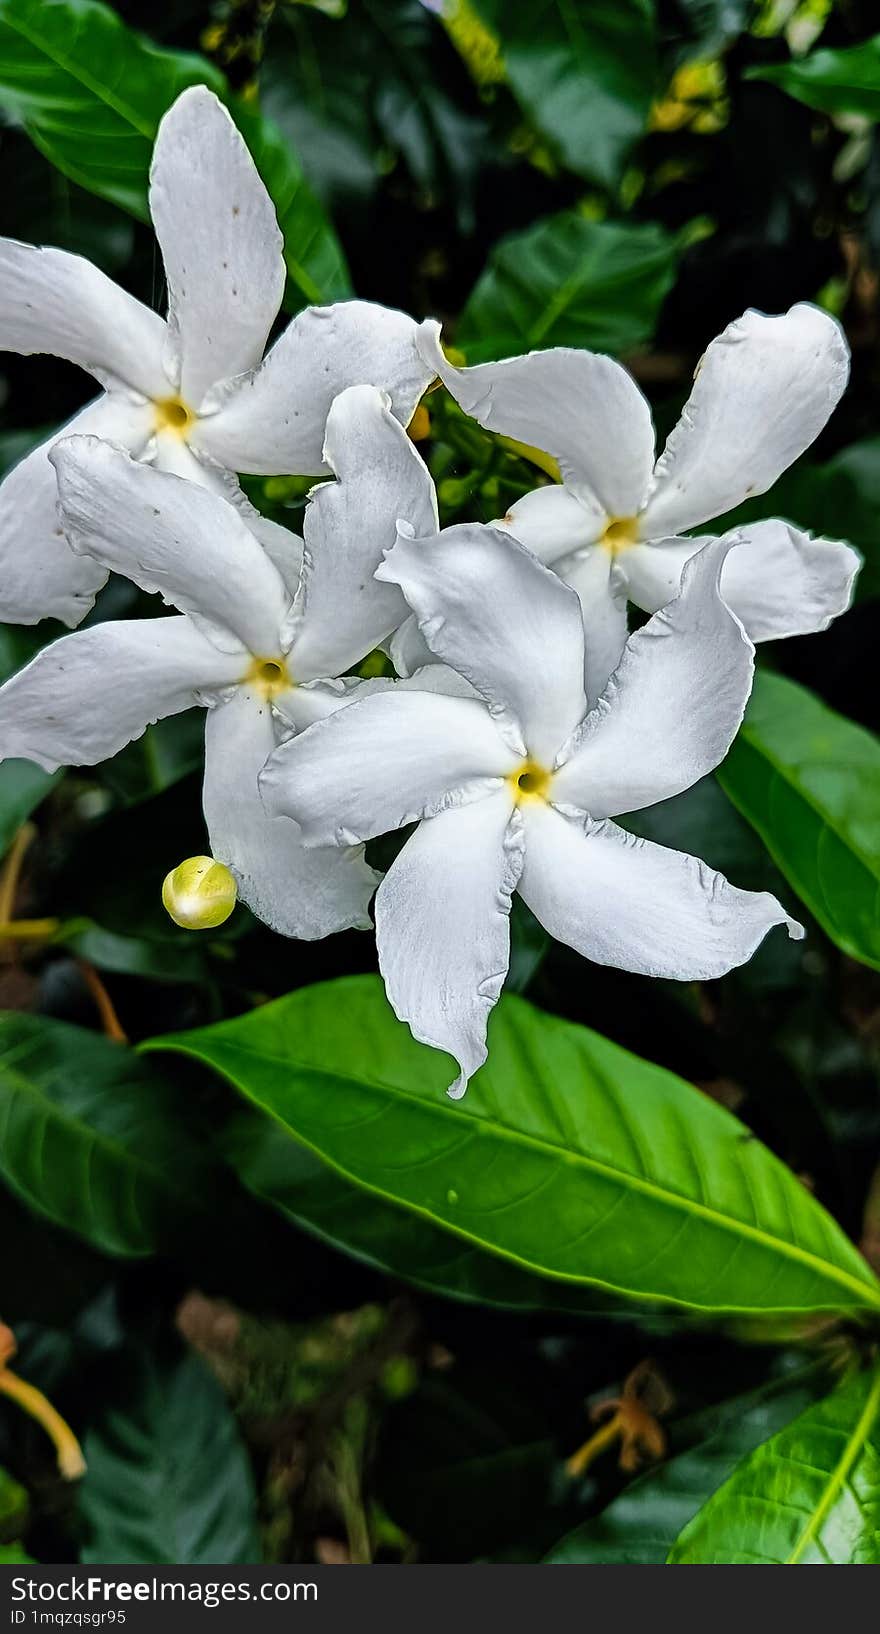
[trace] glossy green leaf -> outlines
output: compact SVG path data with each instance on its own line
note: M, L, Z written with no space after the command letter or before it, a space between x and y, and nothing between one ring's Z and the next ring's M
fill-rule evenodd
M161 116L185 87L203 82L225 99L229 97L223 76L206 60L194 54L162 49L127 28L115 11L92 0L0 0L0 107L23 124L37 148L71 180L148 221L147 184L152 145ZM229 104L274 202L283 233L292 305L337 299L350 291L344 259L336 236L303 177L295 153L270 123L233 101Z
M594 1316L599 1308L608 1311L608 1301L586 1287L545 1280L448 1233L417 1214L402 1215L395 1205L352 1184L305 1147L291 1141L289 1133L274 1119L244 1110L228 1122L219 1139L222 1152L248 1190L316 1238L379 1271L436 1294L484 1307L523 1311L554 1310Z
M570 170L602 185L615 185L630 150L644 129L655 85L656 59L653 0L590 0L589 7L572 0L532 0L528 5L504 0L472 0L475 7L500 40L508 82L531 123L547 140L556 157Z
M832 114L855 113L880 121L880 34L857 45L840 49L820 49L781 64L746 70L746 78L768 80L799 101L814 109Z
M458 1106L443 1095L451 1074L448 1058L415 1043L391 1012L377 977L354 977L303 989L228 1022L150 1042L147 1048L176 1049L216 1069L299 1140L353 1181L471 1242L542 1275L655 1301L673 1301L699 1310L768 1312L880 1307L880 1285L842 1232L793 1175L724 1110L672 1074L633 1056L594 1033L542 1013L512 995L501 1001L490 1025L490 1059Z
M260 1562L254 1484L249 1462L224 1394L204 1364L193 1355L163 1363L141 1350L126 1370L125 1389L103 1407L84 1440L88 1470L80 1488L80 1507L89 1537L80 1557L85 1563L119 1564L229 1565Z
M664 299L674 280L680 251L680 242L657 225L593 222L571 210L545 219L501 241L467 301L455 337L471 363L557 345L577 346L616 353L624 352L651 338Z
M794 1418L814 1399L821 1379L817 1364L807 1364L794 1378L790 1375L694 1415L688 1422L673 1428L673 1456L633 1481L599 1514L561 1538L546 1557L547 1564L663 1564L679 1533L731 1473L739 1460Z
M761 837L779 868L828 934L847 954L880 969L880 744L870 733L831 710L811 693L783 676L763 671L758 673L743 725L728 756L717 774L726 792Z
M179 1111L173 1089L127 1048L88 1031L41 1016L0 1013L0 1176L32 1208L103 1250L122 1255L148 1255L169 1240L186 1217L204 1177L179 1131Z
M854 1376L746 1457L683 1531L669 1555L669 1564L880 1564L880 1370Z

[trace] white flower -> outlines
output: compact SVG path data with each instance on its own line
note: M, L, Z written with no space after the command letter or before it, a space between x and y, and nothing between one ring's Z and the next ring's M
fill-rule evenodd
M750 956L771 926L785 923L794 938L804 933L772 896L741 891L696 859L628 835L609 819L671 797L693 784L722 760L740 722L752 681L753 647L717 592L729 541L708 546L686 567L681 594L629 640L620 666L597 707L588 713L584 688L584 630L576 595L526 550L497 529L463 524L432 540L400 537L378 574L402 587L432 652L476 689L473 697L439 696L399 687L354 702L274 751L260 780L268 810L296 818L307 845L353 845L405 824L420 822L381 884L375 903L379 959L391 1003L419 1040L452 1053L462 1066L455 1097L486 1056L486 1023L508 970L510 897L516 888L549 933L593 960L650 975L687 980L717 977Z
M626 638L626 600L652 613L677 593L683 564L706 540L680 536L768 489L817 437L848 382L848 349L838 323L814 306L802 303L779 317L748 311L709 346L697 371L692 392L657 464L649 404L624 368L608 357L563 347L460 370L447 363L435 324L424 324L419 339L425 357L463 409L488 429L549 453L559 463L563 484L541 487L517 502L500 522L579 593L588 634L589 694L596 698L614 669ZM848 606L860 558L846 544L814 538L784 522L769 519L738 528L739 543L723 566L722 593L755 642L823 629Z
M260 362L286 284L281 237L274 208L243 141L225 108L203 85L186 90L164 116L157 134L150 176L150 206L170 294L167 323L78 255L0 240L0 348L26 354L44 352L73 361L97 378L105 390L58 435L90 432L118 443L140 458L236 498L269 549L274 531L250 510L229 472L321 474L324 425L332 399L347 385L369 382L391 393L395 413L405 425L433 372L418 356L415 321L401 313L357 300L301 312ZM73 627L89 609L107 574L97 562L68 552L56 516L55 477L46 455L57 436L27 456L0 488L0 617L27 624L52 615Z
M357 683L310 684L343 673L389 635L407 611L399 588L372 577L402 513L424 534L437 530L433 488L421 460L382 392L361 385L344 391L331 405L324 453L340 480L314 488L305 516L304 543L288 533L286 578L230 504L205 488L139 463L107 442L80 436L62 440L51 455L58 474L59 505L70 544L179 608L179 615L100 624L54 641L0 690L0 757L23 756L45 767L94 764L115 754L150 723L198 704L207 705L204 809L213 855L231 868L243 899L269 926L283 933L312 939L352 925L370 925L366 907L377 878L357 850L306 852L291 821L267 816L257 791L257 774L278 740L275 715L293 730L349 702Z

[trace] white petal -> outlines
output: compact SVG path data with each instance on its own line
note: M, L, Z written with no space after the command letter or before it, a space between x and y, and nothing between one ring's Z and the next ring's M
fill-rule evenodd
M671 537L633 543L620 556L621 571L625 575L629 599L642 610L651 613L657 612L679 593L683 565L711 540L711 535L686 538Z
M439 664L439 661L428 646L421 631L415 614L410 614L403 622L387 644L387 650L396 671L400 677L407 678L424 667Z
M303 541L299 536L257 511L244 492L235 474L212 459L202 451L194 452L186 441L176 436L168 435L155 437L153 463L157 468L187 479L218 494L236 509L251 532L255 535L280 574L292 602L300 581L303 557Z
M66 542L58 513L57 478L47 455L61 437L88 432L125 444L137 455L150 436L152 414L148 405L133 402L122 393L102 394L59 431L24 458L7 476L0 487L0 618L12 623L33 624L51 616L74 628L92 608L96 594L107 578L107 568L94 560L74 553Z
M140 737L149 724L198 704L201 692L224 686L235 678L236 663L211 645L184 616L103 623L61 638L44 649L0 689L0 759L22 756L51 771L62 765L93 765L112 756L131 741Z
M348 705L278 748L268 762L260 783L269 812L290 815L300 824L307 844L352 845L491 791L519 763L500 738L484 705L476 700L444 696L395 686Z
M608 518L600 505L581 501L570 488L559 484L549 484L532 491L514 503L504 517L493 524L508 532L547 565L556 566L559 559L591 544L604 533Z
M590 705L595 704L620 661L626 643L628 630L626 585L610 552L600 546L592 546L554 564L554 570L578 594L583 619L585 644L585 689Z
M500 994L509 966L509 905L523 865L522 824L506 790L422 822L396 859L377 893L375 909L379 961L388 997L398 1017L409 1024L415 1039L455 1056L462 1072L448 1093L456 1100L464 1094L469 1077L485 1062L487 1020Z
M401 535L377 575L400 584L430 648L441 660L466 677L486 701L512 746L549 765L585 713L583 627L577 598L527 550L498 530L475 523L451 527L433 539L412 540Z
M169 325L178 343L180 359L180 393L195 408L214 384L258 366L284 291L283 239L272 203L245 144L227 110L203 84L184 90L164 116L158 128L150 174L150 208L165 265L169 296Z
M747 498L767 491L787 467L813 442L833 411L848 381L849 351L839 324L815 306L800 303L781 316L768 316L750 309L709 346L699 367L691 395L656 467L656 487L643 515L642 538L676 535L727 512Z
M237 471L259 474L325 474L323 455L325 425L332 400L349 385L370 384L389 393L394 414L405 426L432 377L432 371L421 359L416 342L418 328L413 319L400 312L367 302L351 301L328 307L312 307L295 316L258 370L217 396L217 411L198 421L192 438L220 462Z
M537 801L524 808L527 852L519 892L547 932L594 962L653 977L688 981L714 979L749 959L772 926L785 925L791 938L800 939L804 933L771 894L739 890L697 858L631 836L612 823L577 823Z
M167 331L165 321L123 290L85 259L54 248L41 248L6 239L0 240L0 349L27 355L44 352L70 361L87 370L104 385L123 384L149 397L167 396L171 387L162 363Z
M370 386L350 387L333 401L327 423L324 455L338 480L312 489L304 520L304 565L296 606L291 661L298 680L340 675L382 642L409 614L400 588L375 579L375 571L396 539L397 520L402 517L419 535L436 533L438 522L433 482L410 437L391 413L387 396Z
M823 630L849 606L861 558L846 543L814 537L779 519L753 523L737 530L739 540L725 560L721 578L721 594L743 623L752 641L776 639Z
M731 541L716 540L694 556L684 569L680 595L629 639L622 659L599 702L584 723L553 783L552 801L601 817L639 810L682 792L715 767L724 757L740 724L751 689L754 651L741 626L719 595L718 583Z
M236 687L230 699L207 711L203 804L212 854L232 869L243 900L260 919L279 934L311 940L350 928L369 928L368 902L380 878L365 863L362 850L306 849L296 825L284 816L269 816L260 798L256 778L277 741L269 705L244 687Z
M422 353L462 408L486 428L552 454L567 481L583 486L612 517L629 517L639 511L647 495L654 457L654 435L649 405L628 372L611 358L583 350L555 348L469 368L454 368L443 355L437 325L424 324L421 334Z
M219 496L184 479L132 461L123 451L95 438L75 438L58 443L52 457L58 473L59 502L67 536L73 549L92 553L107 566L128 576L148 592L160 591L164 598L198 621L232 634L232 645L242 644L253 654L273 658L279 654L280 635L289 607L289 596L275 567L234 508Z

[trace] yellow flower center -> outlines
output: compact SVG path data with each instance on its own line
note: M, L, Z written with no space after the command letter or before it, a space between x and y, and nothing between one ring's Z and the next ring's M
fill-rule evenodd
M166 399L154 401L156 431L173 433L182 438L186 437L197 416L184 401L178 397L170 397Z
M255 657L243 679L244 683L260 693L269 699L294 685L284 658L269 658Z
M610 518L600 542L609 552L612 556L627 548L636 542L638 538L638 518L634 516L622 518Z
M527 759L507 779L512 788L515 801L518 805L528 799L542 799L546 800L552 774L539 764Z

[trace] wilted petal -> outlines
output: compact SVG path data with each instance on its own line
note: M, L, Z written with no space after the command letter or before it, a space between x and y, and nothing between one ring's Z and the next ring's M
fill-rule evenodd
M230 698L207 712L203 802L212 855L226 864L236 878L241 898L264 923L282 935L312 940L349 928L369 928L368 903L380 877L365 863L362 849L348 852L333 848L306 850L296 825L284 816L270 816L260 799L257 780L261 768L277 743L269 704L244 687L237 687Z
M485 699L513 748L551 764L560 747L583 717L586 706L584 690L584 635L578 601L568 588L523 547L497 529L472 523L449 528L434 539L412 540L401 535L377 575L400 584L431 650L466 678Z
M217 411L198 421L192 439L220 462L237 471L258 474L323 474L327 469L323 457L325 427L332 400L349 385L370 384L390 394L393 414L406 426L433 373L422 360L416 344L418 325L404 313L368 302L350 301L327 307L312 307L296 315L258 369L217 396Z
M679 596L629 638L624 655L596 708L588 715L553 783L552 801L603 817L639 810L684 791L721 762L740 725L752 685L753 647L718 592L718 584L731 538L710 544L687 563Z
M160 592L166 600L190 615L224 645L244 645L251 653L273 659L279 655L279 637L291 602L278 572L236 510L218 495L184 479L135 462L121 450L94 438L75 438L58 443L51 457L58 473L59 502L67 536L74 549L94 554L109 568L124 574L148 592Z
M517 759L503 743L483 702L394 686L347 705L275 750L261 777L262 795L270 812L290 815L301 825L306 844L355 844L488 792L517 765Z
M468 368L455 368L443 355L437 324L424 324L421 333L422 353L461 407L483 427L554 455L566 481L584 490L612 517L631 517L641 508L647 494L654 457L654 434L649 405L628 372L611 358L584 350L555 348Z
M630 835L612 823L575 822L537 801L524 808L527 853L519 892L545 929L554 937L595 962L650 976L686 981L714 979L749 959L773 925L786 925L790 937L800 940L804 932L771 894L741 891L698 859Z
M691 395L657 465L655 489L642 517L642 538L677 535L728 511L749 497L765 492L818 436L847 386L850 353L838 322L815 306L803 303L783 315L769 316L750 309L709 346L699 367Z
M149 397L167 397L170 387L162 362L167 333L164 320L123 290L86 259L54 248L40 248L3 238L0 242L0 349L25 354L44 353L63 358L87 370L104 385L122 384Z
M45 648L0 689L0 759L15 757L30 759L51 772L61 765L92 765L111 757L129 742L140 737L148 725L199 703L201 693L225 686L236 678L241 662L215 649L184 616L109 622L64 637Z
M195 408L213 384L257 367L261 360L268 334L281 302L285 280L282 237L274 207L245 144L227 110L204 84L183 91L159 124L150 173L150 207L165 266L169 297L169 324L180 354L180 394Z
M506 790L423 821L398 856L379 889L375 906L378 955L388 997L398 1017L408 1023L415 1039L455 1056L462 1073L448 1092L455 1100L464 1094L469 1078L486 1059L486 1023L503 985L509 962L509 916L511 899L523 865L522 824Z
M16 465L0 486L0 618L11 623L32 624L51 616L73 628L91 611L97 591L107 579L107 568L96 560L75 554L67 544L58 514L57 475L47 455L60 439L78 433L90 433L110 439L139 453L150 437L152 417L150 407L116 392L102 395Z
M339 675L381 643L408 615L408 607L398 587L375 579L375 571L396 539L398 518L406 520L418 535L436 533L438 522L433 481L405 430L391 413L387 396L369 385L349 388L333 401L328 419L323 454L338 479L312 489L304 518L304 564L294 612L295 622L291 658L298 680Z

